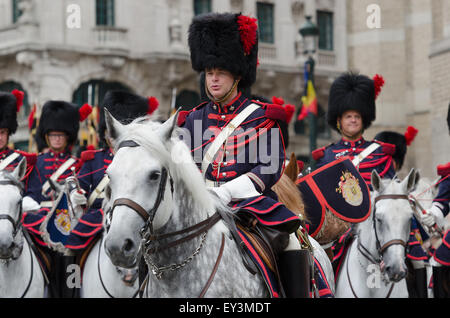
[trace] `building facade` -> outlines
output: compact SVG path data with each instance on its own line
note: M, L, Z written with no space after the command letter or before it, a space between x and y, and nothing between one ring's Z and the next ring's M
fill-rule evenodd
M404 177L412 167L418 168L424 177L436 178L436 165L448 162L450 158L450 139L446 121L447 112L450 100L450 27L450 3L445 0L402 0L398 1L378 0L347 0L348 36L348 54L349 68L368 75L382 74L387 82L377 101L377 119L365 135L372 137L381 130L392 130L403 134L410 124L420 130L412 145L408 147L405 163L400 175ZM372 23L372 19L378 20L379 24Z
M75 102L81 105L86 102L96 106L108 88L128 89L138 94L157 97L160 101L159 114L166 119L174 107L193 108L199 100L199 77L191 68L187 40L187 31L193 16L206 12L238 12L258 18L260 33L259 66L256 84L252 87L252 93L269 99L273 96L283 97L285 101L299 107L301 96L304 92L303 67L306 58L302 53L301 38L298 31L308 14L322 23L321 49L316 53L316 83L322 114L326 108L328 90L333 79L347 68L346 37L346 10L344 2L329 0L260 0L95 0L0 0L0 91L18 87L26 92L26 105L20 115L20 128L11 140L17 145L27 150L29 137L27 115L36 104L38 117L40 108L48 99L61 99ZM291 126L291 142L288 150L306 158L309 154L307 126L297 136ZM328 143L331 135L323 126L322 132L319 136L319 145Z

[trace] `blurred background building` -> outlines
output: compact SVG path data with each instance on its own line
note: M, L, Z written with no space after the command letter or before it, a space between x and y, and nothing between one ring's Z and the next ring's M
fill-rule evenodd
M389 129L404 133L408 124L419 128L419 135L409 148L403 173L414 167L419 168L424 176L435 177L435 166L450 159L450 140L445 120L450 93L450 2L442 0L223 0L0 0L0 90L7 91L18 88L26 92L25 104L20 113L20 128L11 140L17 148L30 149L28 114L35 108L37 117L44 102L50 99L64 99L81 105L88 103L98 105L107 90L113 88L125 89L146 96L156 96L160 101L159 115L166 119L175 108L191 109L199 103L199 77L191 68L187 40L187 31L193 16L208 12L238 12L258 18L260 36L258 76L251 93L269 98L275 95L296 106L296 112L290 126L290 142L287 152L295 152L299 159L309 160L310 130L314 129L318 146L325 146L339 137L326 126L325 116L330 85L339 74L350 69L372 76L378 73L384 76L386 84L377 102L377 121L365 135L371 137L381 130ZM305 89L304 76L304 64L307 59L299 30L310 15L320 31L314 56L315 63L314 80L318 103L318 114L315 127L310 129L308 121L295 122ZM81 147L94 142L91 134L96 124L95 113L83 126L80 136ZM367 8L376 3L380 9L381 28L371 28L367 21L371 14Z

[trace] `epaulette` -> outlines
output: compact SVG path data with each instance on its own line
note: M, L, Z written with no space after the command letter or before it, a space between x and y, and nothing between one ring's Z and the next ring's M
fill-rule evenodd
M437 166L437 174L442 177L445 177L449 175L450 173L450 162L448 162L448 163L440 165Z
M285 107L281 105L271 104L263 104L263 108L265 111L265 115L268 119L279 120L286 122L287 121Z
M203 102L194 108L188 111L181 111L178 113L177 124L179 127L183 125L184 124L187 117L190 113L202 108L203 107L207 104L209 103L207 102Z
M95 157L95 153L99 151L100 150L85 150L87 151L83 151L80 156L81 161L85 162L88 161L93 160Z
M323 156L324 158L324 152L327 147L321 147L323 148L319 148L313 151L312 151L311 155L312 153L312 158L317 161L318 160L322 158Z
M387 154L388 155L393 156L395 153L396 147L394 144L383 142L376 140L372 141L375 142L381 145L383 153Z
M24 151L18 150L13 150L16 152L25 157L27 162L27 166L31 166L35 165L35 164L37 160L37 154L35 153L29 153Z

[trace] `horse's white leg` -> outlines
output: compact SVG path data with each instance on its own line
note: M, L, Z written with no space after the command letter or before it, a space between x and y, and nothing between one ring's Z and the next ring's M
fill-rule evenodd
M86 261L83 273L83 283L81 289L81 297L86 298L110 298L110 294L115 298L131 298L135 293L138 287L137 279L132 287L125 285L120 275L117 271L115 266L111 262L109 258L106 254L104 249L102 246L100 253L100 263L101 281L98 266L98 260L100 244L104 240L99 240L92 249Z

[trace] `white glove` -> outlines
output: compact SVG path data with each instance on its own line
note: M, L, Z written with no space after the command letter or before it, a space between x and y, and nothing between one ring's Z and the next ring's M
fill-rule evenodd
M237 201L261 195L261 193L256 190L254 185L248 176L244 174L224 184L217 188L212 188L212 189L226 205L232 201Z
M70 192L70 199L75 217L78 219L81 217L84 212L84 210L82 206L86 206L87 204L87 200L85 196L85 192L86 191L82 190L75 191L77 190Z
M232 198L230 193L229 190L222 186L218 187L216 187L208 188L215 192L216 194L222 202L226 205L230 203Z
M421 215L421 220L423 224L429 227L431 227L436 223L439 228L443 228L445 224L445 222L443 214L441 210L437 205L433 204L433 205L430 209L426 210L426 213Z
M35 200L28 196L25 196L23 199L22 204L22 208L24 212L38 210L41 208L40 206Z

